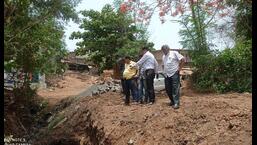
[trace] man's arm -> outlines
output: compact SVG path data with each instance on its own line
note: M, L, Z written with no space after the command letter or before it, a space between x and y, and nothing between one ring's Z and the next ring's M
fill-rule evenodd
M154 69L156 76L157 80L159 78L158 71L158 63L156 59L155 58L154 56Z
M185 58L184 57L180 60L179 65L179 71L181 71L183 67L185 62Z
M141 67L143 64L148 58L148 57L145 53L142 57L136 64L138 67Z
M164 71L164 55L162 58L162 64L161 62L162 68L163 73Z
M175 54L177 58L179 61L179 71L181 71L184 65L185 60L184 56L179 53L176 51L175 50Z
M158 63L156 59L154 57L154 68L156 75L158 72Z

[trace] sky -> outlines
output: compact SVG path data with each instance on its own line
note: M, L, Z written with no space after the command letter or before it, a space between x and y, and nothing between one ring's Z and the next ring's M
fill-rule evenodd
M148 30L149 34L150 34L149 41L154 43L154 48L156 49L160 49L162 45L167 44L172 48L179 49L183 47L179 44L180 38L178 32L180 28L179 24L175 23L168 22L168 21L163 24L162 25L160 19L159 21L158 13L152 17ZM100 11L105 4L112 4L114 0L82 0L82 2L77 6L76 10L78 11L88 9L86 10L92 9ZM79 30L79 25L71 21L68 24L65 28L65 40L67 47L68 51L74 51L76 48L76 43L80 41L75 39L74 40L70 40L69 38L72 32L81 30L80 28Z
M181 26L177 23L167 21L161 25L161 21L159 19L158 13L155 13L152 18L148 27L148 31L150 35L149 37L149 41L154 43L154 48L158 50L160 49L162 45L166 44L170 46L170 48L175 49L181 49L182 47L179 42L181 39L178 33L181 28ZM82 0L80 4L76 7L77 12L83 10L87 10L91 9L95 10L100 11L105 4L112 4L114 0ZM65 28L65 41L67 46L66 46L69 51L73 51L77 48L76 43L80 41L76 39L72 40L69 39L69 38L72 32L77 31L81 31L81 29L79 29L79 24L77 24L71 21L68 24ZM216 42L217 48L221 48L225 46L222 46L222 42Z

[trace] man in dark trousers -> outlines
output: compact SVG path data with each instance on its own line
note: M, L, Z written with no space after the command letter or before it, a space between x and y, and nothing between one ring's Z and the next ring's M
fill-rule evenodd
M180 96L180 72L183 66L184 62L185 61L183 56L179 53L176 51L170 51L170 49L168 45L163 45L161 49L164 55L163 56L162 61L163 66L163 70L165 77L165 88L168 95L170 99L170 104L174 109L178 109L180 104L179 100Z
M154 82L155 74L159 73L158 72L158 63L155 58L153 54L150 52L148 47L143 47L141 51L142 51L142 55L143 55L140 59L136 64L136 66L138 66L143 73L145 77L146 84L145 89L146 97L149 97L149 103L150 105L154 103L155 102L155 98L154 85L153 86Z

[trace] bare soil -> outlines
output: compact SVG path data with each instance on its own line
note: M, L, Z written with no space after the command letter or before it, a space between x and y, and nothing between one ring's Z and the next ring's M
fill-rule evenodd
M52 106L56 104L59 101L65 98L70 96L74 96L80 93L95 83L95 82L98 77L89 75L90 74L84 73L85 74L78 72L72 71L69 71L65 72L63 79L59 80L54 80L56 85L55 87L51 87L46 89L42 89L38 91L38 95L41 97L45 98L49 103L50 106Z
M98 144L109 145L107 144L122 145L130 144L139 145L230 145L252 145L252 94L248 93L206 94L195 93L185 86L182 90L181 105L179 109L175 110L168 105L169 100L165 92L156 94L156 103L152 105L142 104L132 104L129 106L124 106L122 93L110 92L100 95L89 97L82 97L57 112L52 120L59 120L55 118L61 118L54 126L49 125L54 122L51 120L48 126L41 131L42 136L35 142L38 144L61 144L90 145ZM69 75L65 77L66 86L60 89L55 89L54 92L38 92L43 96L54 104L59 100L68 96L77 94L94 81L89 77L84 82L80 79ZM72 97L63 99L69 101ZM54 108L58 108L59 103Z

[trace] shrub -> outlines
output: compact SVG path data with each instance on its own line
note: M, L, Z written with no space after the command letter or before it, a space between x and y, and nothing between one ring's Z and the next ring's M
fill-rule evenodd
M252 92L252 51L251 53L252 47L252 41L238 42L233 49L226 49L221 52L217 55L213 53L206 55L199 56L199 57L194 59L193 65L195 68L192 78L193 86L199 91L205 92L207 91L218 92L222 93L231 91L240 92Z

